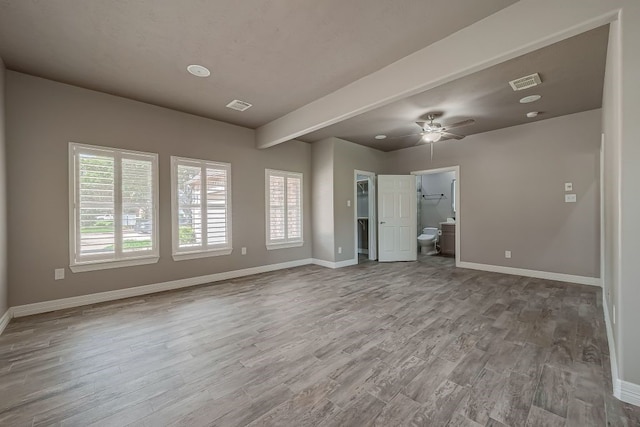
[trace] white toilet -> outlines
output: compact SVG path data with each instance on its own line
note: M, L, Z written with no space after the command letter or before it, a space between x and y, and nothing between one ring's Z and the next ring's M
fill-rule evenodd
M433 255L437 254L436 243L438 239L438 229L431 227L427 227L422 230L422 234L418 236L418 242L420 246L421 250L421 254L429 255Z

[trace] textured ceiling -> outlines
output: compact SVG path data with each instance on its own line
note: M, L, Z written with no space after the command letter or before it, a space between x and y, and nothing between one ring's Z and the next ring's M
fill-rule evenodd
M311 142L333 136L385 151L391 151L416 145L419 141L419 136L395 139L375 140L374 135L385 134L391 137L415 133L421 131L415 122L430 112L439 112L443 114L437 121L444 125L471 118L475 120L475 124L455 129L451 132L461 135L469 135L593 109L601 108L608 37L608 26L604 26L486 69L416 95L303 136L301 140ZM537 87L514 92L507 82L536 72L540 73L542 84ZM533 93L543 96L539 101L528 104L520 104L519 99ZM526 118L525 114L531 111L541 111L540 115L533 119ZM440 143L450 143L455 140L448 140Z
M63 0L47 1L25 0L1 0L0 5L0 55L9 69L143 101L253 128L260 126L457 31L515 2L515 0L320 0L192 0L170 1L146 0ZM191 63L206 65L213 75L206 79L192 77L184 69ZM243 113L227 109L225 105L235 98L254 104L252 108Z

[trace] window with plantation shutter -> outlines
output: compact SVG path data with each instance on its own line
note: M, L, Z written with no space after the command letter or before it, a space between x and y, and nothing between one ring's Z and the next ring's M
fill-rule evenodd
M229 255L232 251L231 228L231 164L225 163L176 157L172 157L172 212L173 256L175 260L179 260L221 255Z
M265 174L266 194L266 241L267 249L273 249L302 246L303 242L302 189L303 177L301 173L281 171L266 169Z
M70 243L71 269L75 272L143 264L157 262L159 255L157 237L157 218L158 178L157 154L136 152L74 143L69 144L70 163Z

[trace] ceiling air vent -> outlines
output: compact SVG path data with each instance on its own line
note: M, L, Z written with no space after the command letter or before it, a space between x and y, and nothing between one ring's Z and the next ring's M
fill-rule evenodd
M533 74L513 80L509 82L510 85L514 91L517 91L533 87L538 85L541 83L541 79L538 73Z
M234 100L227 104L226 107L239 111L244 111L251 107L253 105L252 104L242 101L238 100Z

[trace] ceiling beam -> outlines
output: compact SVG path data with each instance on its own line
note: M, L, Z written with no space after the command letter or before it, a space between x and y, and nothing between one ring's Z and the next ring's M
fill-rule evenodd
M267 148L287 141L448 82L605 24L615 20L623 0L567 0L560 2L556 0L521 0L516 3L480 21L383 68L258 128L256 134L256 148Z

